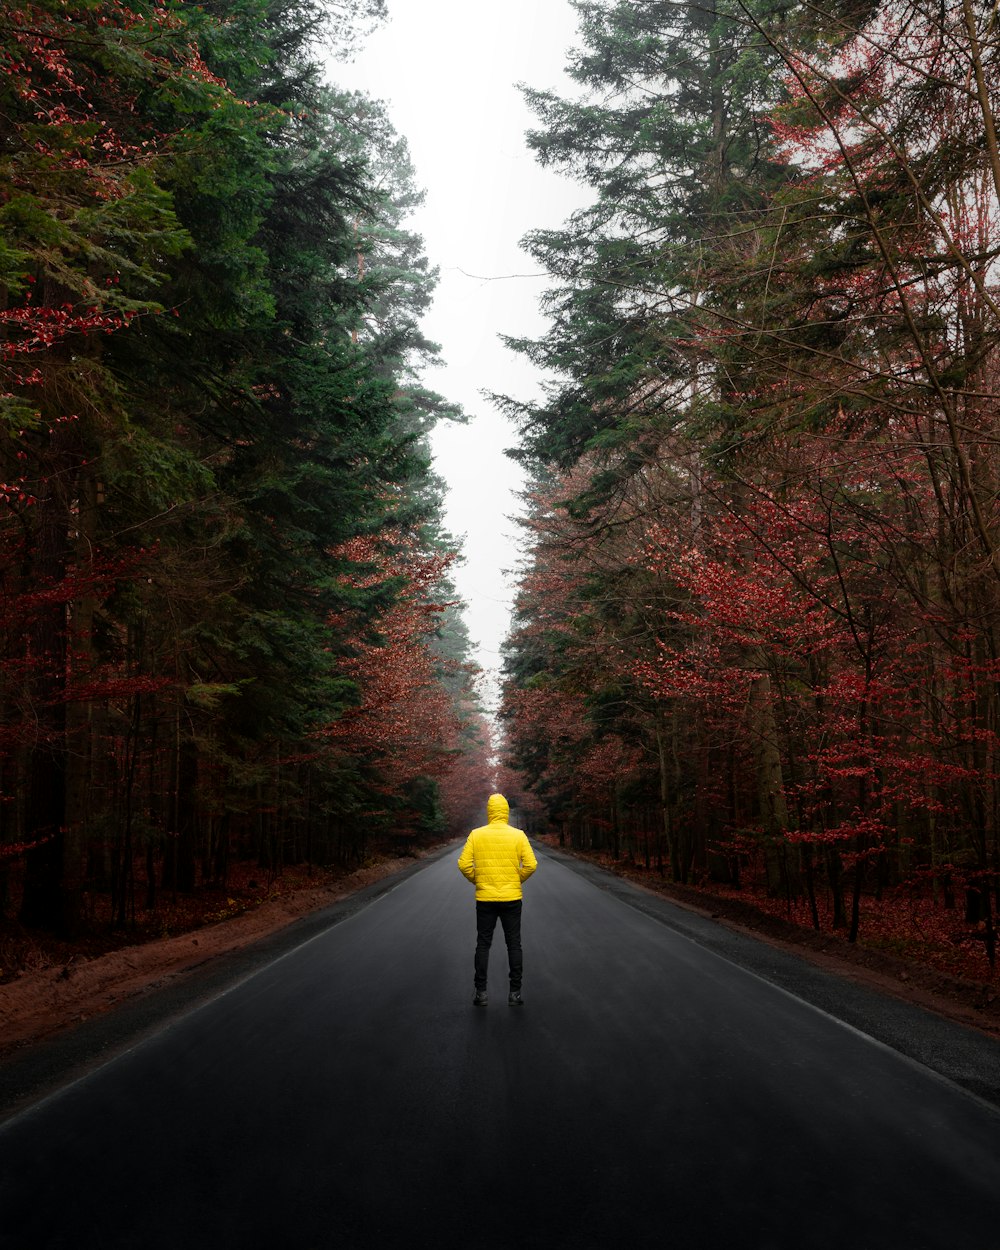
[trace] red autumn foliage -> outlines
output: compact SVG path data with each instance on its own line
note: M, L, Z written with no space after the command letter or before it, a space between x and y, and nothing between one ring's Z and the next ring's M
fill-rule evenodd
M450 603L439 595L442 580L456 557L451 553L423 553L413 538L396 533L377 538L352 540L339 554L354 562L359 570L350 583L365 590L388 584L398 587L391 606L381 612L366 634L355 627L350 630L356 638L351 655L338 661L338 672L357 683L359 703L319 734L328 747L373 760L389 794L421 777L444 777L452 770L460 750L461 725L456 706L441 681L442 661L433 654L432 640ZM347 623L342 616L330 622L341 632Z

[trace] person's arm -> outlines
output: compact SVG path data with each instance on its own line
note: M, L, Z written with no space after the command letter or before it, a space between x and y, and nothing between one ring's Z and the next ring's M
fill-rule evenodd
M522 883L533 874L537 867L537 861L526 835L522 833L521 838L520 852L519 875Z
M457 862L459 869L462 873L470 882L475 883L475 867L473 849L473 837L471 832L468 837L462 852Z

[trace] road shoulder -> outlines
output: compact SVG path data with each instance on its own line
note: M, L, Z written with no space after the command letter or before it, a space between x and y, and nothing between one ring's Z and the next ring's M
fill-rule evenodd
M895 983L890 975L831 953L789 943L765 932L756 932L721 914L645 887L578 856L547 846L542 852L635 909L725 959L770 982L821 1011L928 1068L979 1098L1000 1107L1000 1044L994 1019L973 1016L967 1005L921 989L913 979Z
M177 1016L199 1007L254 974L257 970L351 916L454 848L450 843L417 859L408 858L384 865L384 873L362 885L345 879L333 902L318 895L311 909L290 918L288 901L263 915L253 913L161 943L151 943L119 952L90 961L62 979L58 969L41 974L42 1009L30 1016L31 993L22 995L24 1002L14 1004L16 982L0 991L0 1122L136 1045Z

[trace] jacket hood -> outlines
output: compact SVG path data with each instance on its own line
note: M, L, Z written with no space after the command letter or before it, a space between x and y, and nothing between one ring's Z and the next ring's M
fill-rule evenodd
M505 797L501 794L492 794L487 801L487 815L489 823L500 822L507 823L509 815L509 804Z

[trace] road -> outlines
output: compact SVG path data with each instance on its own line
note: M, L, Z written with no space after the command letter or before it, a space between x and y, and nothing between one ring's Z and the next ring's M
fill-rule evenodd
M947 1079L680 932L624 888L546 854L526 890L524 1008L507 1007L502 936L496 932L488 1009L472 1008L473 892L454 867L457 847L352 914L0 1126L0 1245L6 1250L200 1249L462 1247L472 1250L641 1247L827 1250L1000 1246L1000 1112Z

